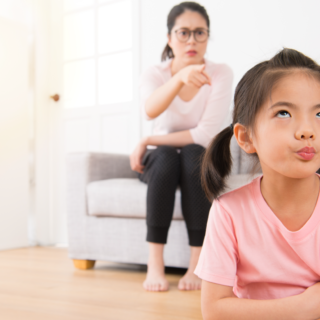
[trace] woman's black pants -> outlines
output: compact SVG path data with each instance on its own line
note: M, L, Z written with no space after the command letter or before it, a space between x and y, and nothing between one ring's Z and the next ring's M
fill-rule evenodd
M201 158L205 150L202 146L195 144L191 144L182 148L179 154L176 148L168 146L159 146L156 150L148 150L143 160L144 167L144 173L139 175L140 180L148 184L147 197L147 241L149 242L165 244L173 213L176 189L180 184L182 212L186 223L188 233L190 246L202 246L205 233L206 225L211 204L206 197L201 185L200 172Z

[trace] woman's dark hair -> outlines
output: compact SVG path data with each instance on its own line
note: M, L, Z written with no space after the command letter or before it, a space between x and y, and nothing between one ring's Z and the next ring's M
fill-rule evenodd
M212 141L207 149L203 158L201 173L202 184L207 196L211 200L215 199L226 189L226 179L230 173L232 164L230 148L230 143L233 133L233 125L237 123L241 124L246 127L253 129L256 116L264 103L271 94L273 88L279 80L295 71L301 70L314 77L320 81L320 66L310 58L295 50L285 48L268 61L261 62L249 70L242 78L235 89L233 117L232 125L221 131Z
M169 13L167 19L167 23L168 35L170 35L173 28L175 24L176 18L182 14L187 10L199 13L206 21L209 30L210 26L210 20L205 8L199 4L195 2L183 2L173 7ZM173 58L174 56L173 52L170 46L167 44L161 56L161 61L165 61L168 58Z

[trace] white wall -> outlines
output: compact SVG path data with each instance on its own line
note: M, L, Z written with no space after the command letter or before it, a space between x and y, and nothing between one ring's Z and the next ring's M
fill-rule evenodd
M49 97L51 93L48 86L50 77L48 73L49 65L49 25L48 21L50 16L49 0L0 0L0 16L16 22L21 23L25 27L29 34L29 99L28 103L29 111L29 138L30 194L30 206L25 209L29 217L29 240L31 245L36 243L45 244L50 243L50 213L52 210L50 204L50 192L49 188L50 174L49 144L50 134L49 126L50 122L50 111L49 107L50 101Z
M28 59L29 45L29 34L27 28L19 21L13 21L6 18L0 17L0 85L1 89L0 100L1 111L0 122L0 192L1 196L0 207L0 250L20 247L28 245L28 234L27 230L30 199L29 176L29 139L28 135L29 131L28 103L29 75L29 63Z
M32 26L33 18L33 9L32 11L33 0L1 0L0 3L0 16L8 19L14 21L19 22L23 24L27 27L31 27Z
M35 137L34 148L35 168L34 187L35 191L34 218L33 225L34 229L33 236L33 242L37 244L44 245L52 243L52 220L53 212L51 183L52 185L52 170L53 164L51 161L51 142L52 138L51 134L52 114L53 105L49 95L55 94L50 89L51 74L50 55L54 50L50 45L50 0L33 0L33 24L35 37L34 60L34 77L35 97L34 101L35 115Z
M206 8L211 22L211 36L206 57L215 62L227 63L234 71L235 76L234 87L246 71L260 61L270 58L283 47L294 48L320 62L320 32L319 23L320 1L316 0L271 0L267 1L247 0L229 0L225 1L217 0L203 0L198 2ZM166 24L167 15L172 7L181 2L172 0L141 0L141 60L142 72L149 66L160 62L160 56L166 43L166 35L167 31ZM150 130L148 125L144 124L144 135Z
M24 92L18 92L20 96L27 100L22 102L25 104L27 115L25 120L27 128L26 134L28 134L26 143L29 144L29 158L24 160L20 153L18 158L12 159L12 163L26 161L26 166L30 166L27 175L16 169L20 173L16 175L17 182L19 186L23 184L28 190L27 200L24 199L23 195L16 190L15 196L19 195L19 203L24 203L24 210L20 213L19 224L24 230L20 229L19 233L23 234L28 231L28 238L30 243L33 232L33 227L31 223L33 216L32 208L34 203L34 190L29 183L32 178L33 167L32 158L33 146L32 141L34 137L34 122L33 71L34 66L32 58L34 45L33 18L33 0L0 0L0 17L17 24L17 28L20 25L25 32L28 41L26 50L23 50L23 56L20 56L16 64L13 60L7 61L7 67L12 68L12 63L18 66L26 60L28 64L26 90L29 91L25 97ZM13 241L15 237L18 243L19 237L15 232L18 226L12 230L8 230L7 240L4 242ZM5 225L10 228L12 225L6 224L6 217L5 215L0 218L0 225ZM11 32L14 30L9 30L15 38L12 44L19 41L18 35ZM12 206L10 214L11 219L15 219L16 214ZM11 74L6 76L18 75L19 71L11 69ZM14 148L18 148L18 141L11 137L10 142L15 141ZM1 113L2 117L6 114L5 106ZM25 70L20 70L20 77L24 75ZM16 90L23 90L21 86L16 85ZM7 246L2 242L2 248ZM5 195L8 197L9 188ZM29 205L25 205L25 200ZM26 222L25 216L29 222ZM25 223L21 226L22 221ZM9 80L7 85L10 85Z

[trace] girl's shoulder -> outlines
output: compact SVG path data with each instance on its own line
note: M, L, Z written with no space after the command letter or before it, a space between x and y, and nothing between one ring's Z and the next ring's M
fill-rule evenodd
M236 214L239 216L239 210L246 212L249 208L253 207L255 194L260 187L261 176L258 176L248 183L240 187L226 193L220 196L217 200L217 205L221 206L223 209L231 215Z

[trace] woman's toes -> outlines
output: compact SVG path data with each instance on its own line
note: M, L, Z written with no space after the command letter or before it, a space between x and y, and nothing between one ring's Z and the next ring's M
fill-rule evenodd
M148 291L167 291L169 288L169 284L167 280L166 279L164 274L159 274L155 275L155 274L150 273L146 275L148 276L147 277L143 284L143 288Z
M178 289L181 290L186 290L186 284L184 280L182 279L181 278L178 285Z
M181 290L189 290L187 291L195 290L199 290L201 287L201 279L200 279L194 274L190 272L187 272L180 280L178 285L178 289Z

